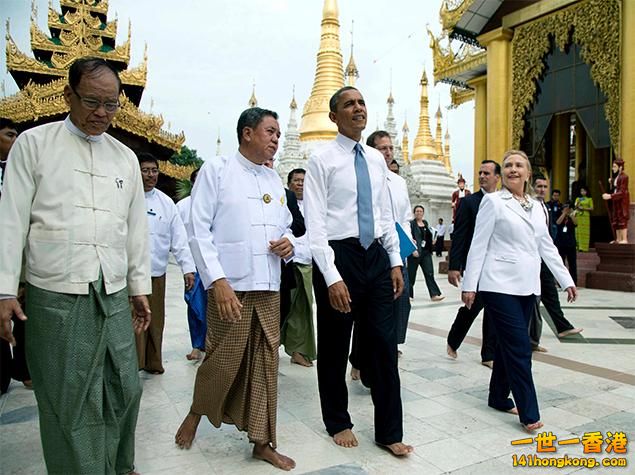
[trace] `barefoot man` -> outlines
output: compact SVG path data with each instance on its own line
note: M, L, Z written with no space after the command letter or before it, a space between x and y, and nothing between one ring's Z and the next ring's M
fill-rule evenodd
M277 113L254 106L244 111L239 118L237 129L239 148L235 155L207 161L201 169L193 189L189 232L191 250L204 287L208 290L206 356L197 373L192 406L176 435L175 442L182 448L190 448L202 415L218 428L221 423L234 424L239 430L247 432L250 442L254 444L253 457L266 461L283 470L291 470L296 466L294 461L276 451L277 390L280 305L279 301L280 259L289 259L293 254L291 226L292 218L287 206L285 192L278 174L263 164L277 152L280 133Z
M12 149L0 201L0 295L0 336L14 344L11 326L11 316L26 320L26 353L38 407L40 435L48 474L134 474L135 432L142 389L139 379L133 331L145 331L151 321L147 296L151 291L147 217L140 170L134 152L106 132L120 106L121 83L115 66L101 58L79 58L71 65L63 95L70 112L64 121L45 124L28 130L18 137ZM23 312L16 298L25 251L26 307ZM130 318L129 296L135 310Z
M353 321L358 328L360 369L364 384L370 388L375 408L375 440L378 445L388 448L394 455L403 456L412 452L412 447L402 443L403 420L397 359L396 320L393 315L393 302L403 291L402 265L397 234L392 214L387 182L389 171L380 152L360 142L367 120L365 101L358 89L348 86L337 91L329 101L329 119L336 124L339 132L336 139L311 153L305 180L304 202L310 249L315 262L313 282L317 303L318 345L317 373L322 415L327 431L338 445L348 448L358 446L348 408L348 396L345 378Z

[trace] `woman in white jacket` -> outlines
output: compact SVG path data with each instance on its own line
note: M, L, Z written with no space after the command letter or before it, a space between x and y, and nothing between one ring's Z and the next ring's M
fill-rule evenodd
M484 303L491 315L498 339L489 391L488 405L496 409L519 415L521 424L529 433L543 426L539 413L536 393L531 372L531 346L528 334L529 319L537 297L540 293L540 272L541 258L545 262L561 286L568 293L568 301L573 302L577 296L577 290L557 251L548 231L546 216L541 204L530 196L531 164L523 151L509 150L503 157L503 187L501 191L484 195L476 220L475 231L467 260L462 289L462 299L468 308L472 305L477 291L481 293Z

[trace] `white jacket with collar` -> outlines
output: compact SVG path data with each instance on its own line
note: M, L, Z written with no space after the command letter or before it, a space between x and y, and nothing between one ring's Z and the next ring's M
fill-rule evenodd
M237 152L232 156L216 157L205 162L198 175L192 191L190 218L188 233L190 246L198 272L206 289L211 287L213 282L225 277L235 291L278 291L280 285L281 259L269 250L270 242L287 236L291 243L295 242L290 229L292 217L286 203L286 194L277 172L262 165L255 164Z
M563 263L549 234L544 213L538 201L532 199L533 207L526 212L508 190L503 190L485 195L480 205L476 220L474 236L468 255L462 288L463 291L487 291L513 295L540 295L540 277L541 257L563 289L574 286L573 280Z

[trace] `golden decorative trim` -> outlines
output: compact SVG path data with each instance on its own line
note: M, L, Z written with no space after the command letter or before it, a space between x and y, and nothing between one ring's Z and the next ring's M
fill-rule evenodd
M68 11L63 17L65 22L60 21L61 14L54 9L49 4L48 15L48 25L49 29L69 30L74 25L81 21L83 17L79 9L74 12ZM116 39L117 27L117 21L115 20L107 23L105 28L101 30L101 21L99 17L94 17L88 13L89 18L88 23L92 30L90 34Z
M93 12L94 12L106 15L108 12L108 0L60 0L60 6L64 7L77 8L84 7Z
M159 171L163 174L167 175L173 178L181 180L189 180L191 175L197 168L195 165L191 165L185 166L176 165L166 160L159 160Z
M433 65L434 63L433 75L435 83L448 79L452 79L461 74L487 64L487 57L486 50L481 49L465 43L463 43L456 54L451 47L451 43L447 38L445 33L437 38L428 28L428 32L430 39L430 47L433 52ZM447 46L442 46L441 42L447 39Z
M517 149L524 134L525 115L534 102L537 89L537 83L546 68L544 60L550 49L552 36L557 47L561 50L572 43L579 45L582 60L589 64L591 77L593 81L607 97L605 111L612 145L619 154L620 121L620 57L621 5L620 0L585 0L515 29L512 45L512 104L513 108L512 129L512 144Z
M474 100L475 95L475 91L472 89L461 88L453 85L450 89L451 103L454 108L460 105L469 101Z
M67 79L61 78L43 85L36 84L31 81L19 92L0 101L0 116L8 118L17 123L37 121L41 118L65 114L69 110L62 95ZM114 127L124 130L170 149L176 152L180 150L185 140L184 133L175 134L162 130L164 122L163 118L142 112L122 93L120 99L122 106L116 115L112 123Z
M162 130L164 120L161 115L157 116L143 112L122 93L120 97L121 107L111 124L116 127L130 132L141 137L145 137L148 141L157 143L178 152L185 141L185 136L183 132L179 134L175 134Z
M461 17L474 2L474 0L444 0L439 13L442 25L444 30L450 30L456 26Z

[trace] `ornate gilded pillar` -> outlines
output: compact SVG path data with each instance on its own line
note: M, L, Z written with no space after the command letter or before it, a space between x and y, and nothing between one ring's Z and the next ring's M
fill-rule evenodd
M477 191L478 181L478 172L482 161L488 158L487 149L487 76L481 76L468 82L468 85L474 88L475 92L474 147L474 191Z
M575 172L576 170L575 179L578 180L583 179L585 182L588 178L587 177L586 169L581 169L582 164L586 164L586 149L587 135L585 130L579 119L575 122Z
M622 25L621 38L622 42L621 57L622 76L621 81L621 121L620 154L625 162L626 172L629 176L629 190L631 202L635 202L635 156L635 52L632 47L635 43L635 1L625 0L622 3ZM629 241L633 242L632 233L629 237Z
M552 181L552 189L561 189L560 200L563 202L568 199L569 193L568 179L569 177L569 132L570 118L568 114L557 115L552 119L551 134Z
M500 161L505 151L511 148L511 139L512 135L511 124L512 113L511 94L511 80L512 76L511 61L511 41L514 31L504 28L499 28L478 37L478 41L487 48L487 77L486 88L487 122L486 129L487 143L487 157L493 160Z

